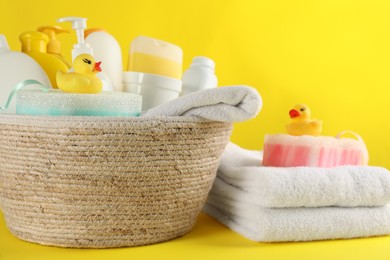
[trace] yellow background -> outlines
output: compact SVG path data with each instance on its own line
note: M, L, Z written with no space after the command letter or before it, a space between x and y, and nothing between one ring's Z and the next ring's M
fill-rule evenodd
M76 0L60 1L46 0L26 1L0 0L0 34L5 34L12 50L20 50L19 35L22 31L33 30L42 25L55 25L57 18L65 16L79 16L88 18L88 27L103 27L119 41L124 59L123 64L127 66L129 44L136 36L145 35L174 43L182 47L184 54L183 70L187 69L194 56L205 55L216 61L216 72L221 86L243 84L255 87L263 97L264 106L258 117L249 121L235 124L232 141L246 148L261 150L265 133L284 133L284 126L288 121L288 110L297 103L305 103L310 106L314 117L324 120L324 135L334 135L343 130L353 130L363 137L369 149L371 165L378 165L390 168L390 125L388 117L390 110L389 96L390 92L390 2L385 0L274 0L213 0L199 0L193 1L173 0L157 1L148 0L128 1ZM210 250L210 258L218 259L224 254L226 259L247 259L245 255L293 257L308 251L308 256L314 256L317 251L320 255L340 255L344 248L357 259L366 252L380 250L376 259L389 259L389 238L384 238L329 242L265 245L253 243L222 227L204 215L194 232L180 240L149 247L112 251L69 251L35 246L21 242L9 235L3 224L0 230L0 260L11 252L19 256L25 253L35 255L57 252L64 253L67 257L89 257L107 256L113 252L118 256L135 255L140 259L141 255L163 257L170 250L177 251L182 258L196 258L202 255L198 250ZM70 60L70 51L77 38L73 33L59 35L64 56ZM71 24L63 24L69 30Z

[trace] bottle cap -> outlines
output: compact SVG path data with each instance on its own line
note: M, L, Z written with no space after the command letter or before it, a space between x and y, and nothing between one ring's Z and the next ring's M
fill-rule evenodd
M191 66L205 66L210 68L214 70L215 68L215 62L211 59L207 57L201 56L196 56L198 57L194 57L192 62Z
M177 62L178 64L182 64L182 49L178 46L171 43L156 39L144 36L138 36L133 40L131 44L130 53L138 52L156 56L171 60Z
M62 27L56 26L42 26L38 28L38 31L42 32L48 35L49 37L49 41L47 45L47 53L56 54L61 54L61 46L60 42L56 37L57 34L64 32L69 33L69 30L63 29Z
M85 29L84 35L84 39L86 39L87 38L89 34L96 32L106 32L106 30L102 28L91 28L86 30Z
M46 53L46 48L49 41L49 38L47 34L41 32L33 31L28 31L23 33L19 36L22 46L22 52L28 52L33 51Z

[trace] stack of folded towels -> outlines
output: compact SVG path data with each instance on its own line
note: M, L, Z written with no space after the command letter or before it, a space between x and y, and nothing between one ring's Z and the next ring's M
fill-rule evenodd
M225 225L249 239L260 242L297 241L304 241L378 236L390 234L390 172L385 168L369 166L343 166L331 168L301 167L284 168L280 167L265 167L261 166L262 153L243 149L234 144L230 143L223 154L216 179L205 206L204 211Z

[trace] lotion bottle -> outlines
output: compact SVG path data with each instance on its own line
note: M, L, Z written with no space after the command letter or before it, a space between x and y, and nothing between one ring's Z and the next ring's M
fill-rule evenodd
M21 34L19 38L21 42L22 46L22 51L37 61L45 71L49 78L53 88L57 88L56 79L56 75L57 71L61 70L65 72L69 70L69 67L59 58L46 52L46 48L49 41L49 36L44 33L36 31L29 31Z
M69 30L64 29L58 26L42 26L38 28L38 31L42 32L48 35L49 37L49 41L47 45L46 52L49 54L53 55L63 61L67 66L69 69L72 65L62 56L61 51L61 45L60 41L56 38L56 35L60 33L69 33Z
M111 80L114 90L121 92L122 90L122 75L123 71L122 58L122 54L120 46L116 39L110 34L103 29L97 28L87 29L85 32L85 42L91 46L93 50L94 56L96 60L102 61L102 69L107 75Z
M38 81L46 86L51 87L50 81L45 72L39 64L32 58L24 53L20 52L10 51L7 41L4 35L0 35L0 106L3 106L8 98L14 87L19 83L25 80L33 79ZM15 114L15 100L12 100L11 104L5 112L11 114Z

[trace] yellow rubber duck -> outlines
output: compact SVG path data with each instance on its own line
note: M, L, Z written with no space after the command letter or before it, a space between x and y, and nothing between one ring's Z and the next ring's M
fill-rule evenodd
M288 134L296 136L304 135L308 135L317 136L321 134L322 130L322 121L314 119L311 119L311 112L308 106L303 104L299 104L289 111L290 119L291 117L291 122L285 126Z
M91 94L98 93L102 91L103 85L100 79L96 75L96 73L101 71L100 66L101 62L96 62L92 56L88 54L81 54L76 57L73 63L73 68L74 72L68 72L58 71L56 75L56 81L59 89L65 92L80 93L84 93Z

